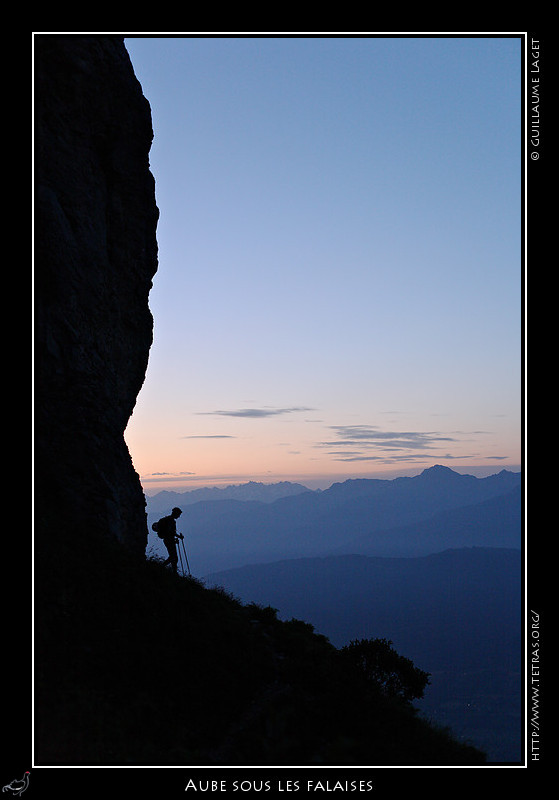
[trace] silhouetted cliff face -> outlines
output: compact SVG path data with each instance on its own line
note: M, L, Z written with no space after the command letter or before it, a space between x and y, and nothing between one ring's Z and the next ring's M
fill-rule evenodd
M40 545L41 530L63 529L72 536L84 531L107 533L138 551L146 549L147 531L144 495L123 437L145 375L154 326L147 301L157 263L155 186L149 167L149 152L153 136L150 107L133 72L122 36L37 35L35 41L35 310L36 414L35 421L36 530Z

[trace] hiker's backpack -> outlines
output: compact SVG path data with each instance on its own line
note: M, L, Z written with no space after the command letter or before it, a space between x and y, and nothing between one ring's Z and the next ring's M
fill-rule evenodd
M161 539L171 536L174 532L172 529L173 518L169 516L161 518L159 521L152 523L152 530L154 530Z

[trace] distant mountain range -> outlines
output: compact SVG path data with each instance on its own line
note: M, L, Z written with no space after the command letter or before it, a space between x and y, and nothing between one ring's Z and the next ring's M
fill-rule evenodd
M521 547L521 475L503 470L484 479L460 474L446 467L434 466L418 475L390 480L364 479L335 483L327 490L316 492L297 485L274 485L266 489L257 484L248 484L246 489L239 487L229 494L212 494L223 499L193 502L190 495L205 496L194 492L183 495L167 491L148 499L148 519L150 523L177 505L184 510L177 527L184 534L193 570L198 576L251 563L261 563L285 559L348 553L384 556L417 556L452 548L475 546ZM270 500L274 492L287 490L293 493L268 502L252 499L239 500L239 496L267 492ZM152 534L151 543L156 550L162 546Z
M491 761L517 761L521 757L522 569L520 549L472 547L411 558L386 558L351 555L287 560L266 564L255 564L206 576L207 586L221 586L245 603L251 602L275 607L283 619L304 619L338 647L360 638L388 638L398 652L432 675L424 700L415 704L439 724L451 726L457 735L471 740L487 752Z
M244 484L231 485L224 487L207 487L179 492L164 490L148 498L149 512L166 514L174 506L182 507L204 501L209 502L227 500L253 501L269 503L283 497L310 491L307 487L297 483L284 481L272 484L265 484L260 482L250 481Z
M368 555L420 555L437 552L450 547L490 546L495 547L520 547L522 501L521 486L517 487L511 491L477 503L439 512L426 519L406 525L368 533L339 548L339 552L353 552Z

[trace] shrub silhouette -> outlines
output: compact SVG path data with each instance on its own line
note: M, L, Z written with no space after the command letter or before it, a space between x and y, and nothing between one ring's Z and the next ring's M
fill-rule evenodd
M429 683L429 674L416 667L411 660L399 654L392 646L392 641L382 638L354 640L340 650L342 657L353 665L365 679L377 685L386 696L398 698L408 703L415 699L419 699L423 697L424 690Z

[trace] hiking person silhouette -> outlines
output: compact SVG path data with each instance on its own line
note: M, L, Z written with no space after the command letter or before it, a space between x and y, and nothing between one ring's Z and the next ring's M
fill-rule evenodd
M169 516L164 517L157 522L157 533L163 541L169 554L168 559L164 562L164 566L170 563L174 571L177 572L178 557L176 544L178 540L184 538L182 534L177 534L176 527L176 520L182 513L181 508L175 507Z

